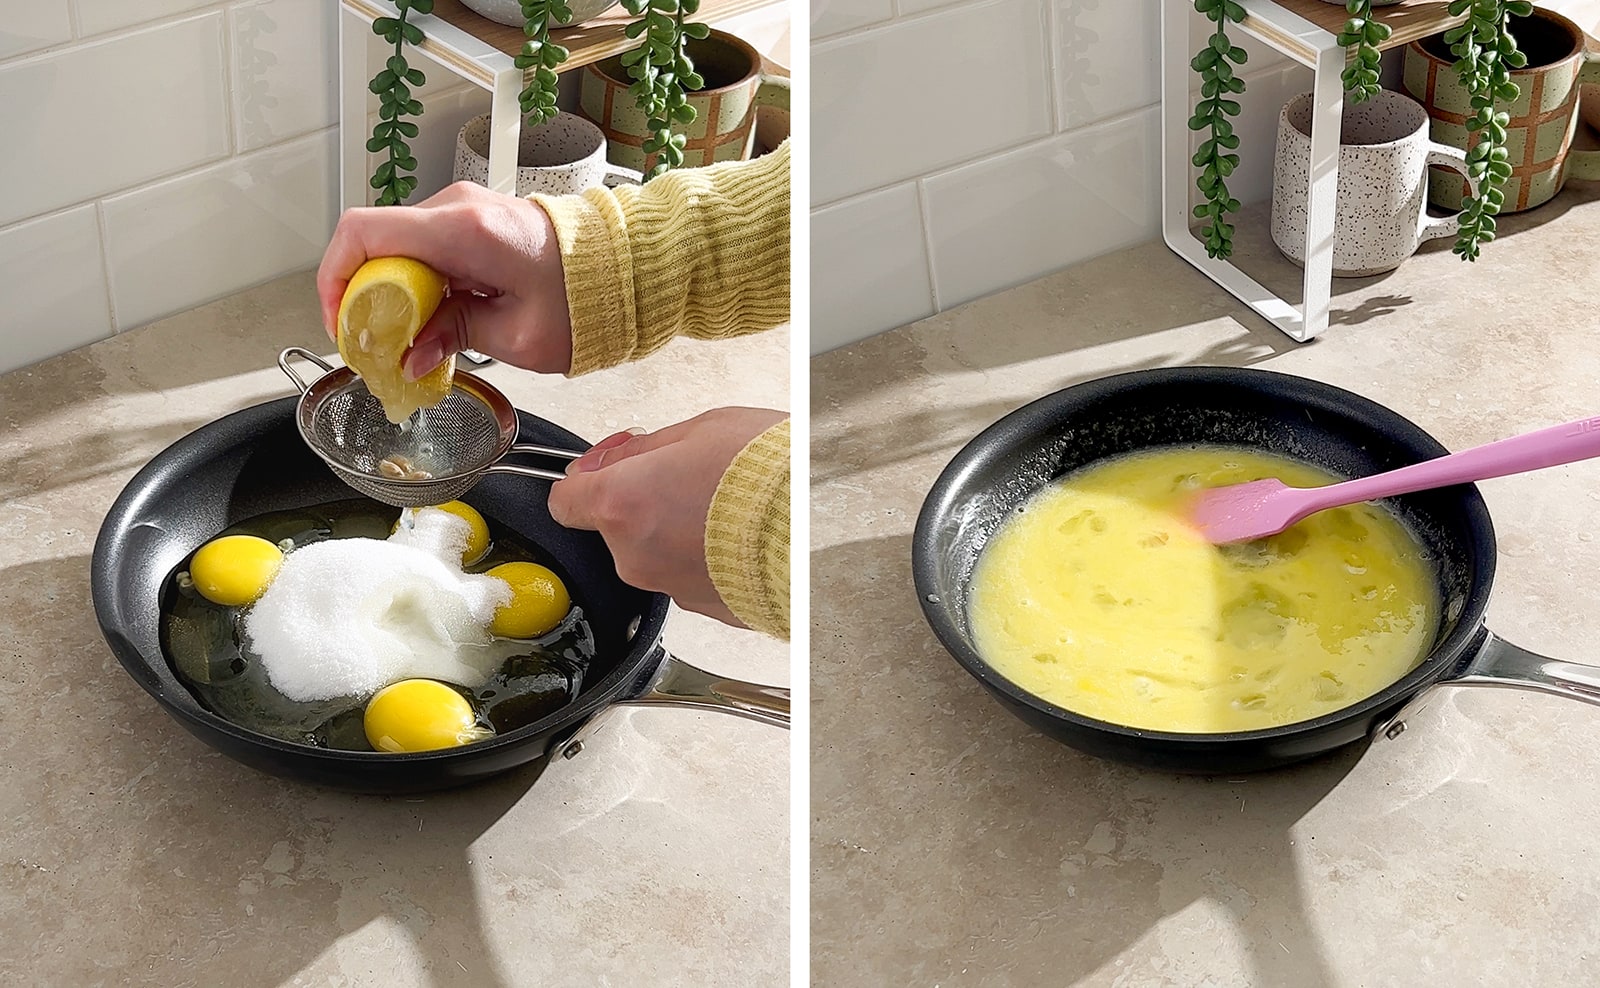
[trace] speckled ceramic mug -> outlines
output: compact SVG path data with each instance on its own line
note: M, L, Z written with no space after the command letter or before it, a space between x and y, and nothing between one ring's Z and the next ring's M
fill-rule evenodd
M1567 17L1552 11L1537 7L1529 17L1513 19L1510 26L1529 64L1509 74L1520 90L1517 100L1496 106L1510 115L1505 146L1514 170L1502 188L1506 197L1501 213L1517 212L1541 205L1559 193L1569 179L1600 180L1600 151L1573 149L1580 89L1586 84L1600 83L1600 53L1586 33ZM1405 52L1404 85L1408 93L1422 101L1432 119L1431 137L1441 143L1465 148L1470 137L1465 122L1474 111L1454 68L1455 57L1439 35L1408 44ZM1459 209L1466 186L1454 176L1435 168L1430 179L1430 202L1445 209Z
M607 156L607 140L596 125L574 114L565 112L535 128L524 125L519 140L516 194L523 197L532 194L560 195L580 193L587 188L624 183L638 184L641 180L640 172L609 163ZM487 185L489 172L490 116L482 115L468 121L459 131L453 175L455 179Z
M1428 165L1440 165L1468 174L1464 152L1430 141L1428 113L1420 104L1399 93L1383 90L1366 103L1345 103L1342 119L1333 252L1333 274L1342 277L1368 276L1393 270L1428 240L1456 235L1460 217L1431 218L1425 210ZM1304 93L1287 102L1280 114L1274 168L1271 231L1276 246L1290 259L1304 265L1309 186L1312 94Z

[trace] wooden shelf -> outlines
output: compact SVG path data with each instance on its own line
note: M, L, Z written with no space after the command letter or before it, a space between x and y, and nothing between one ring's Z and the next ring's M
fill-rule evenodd
M1379 47L1385 50L1400 47L1416 40L1440 33L1466 21L1466 15L1454 16L1448 12L1449 0L1403 0L1403 2L1374 8L1374 16L1392 29L1392 35ZM1282 10L1305 20L1328 34L1338 35L1349 16L1342 3L1331 3L1324 0L1271 0ZM1247 3L1247 14L1244 26L1253 32L1293 49L1301 48L1296 37L1268 19L1255 14Z
M569 57L558 71L564 72L620 54L638 44L625 36L625 28L634 19L619 4L605 14L580 25L552 30L552 39L569 49ZM445 21L504 53L513 57L521 52L526 39L522 28L503 25L485 18L469 9L458 0L435 0L432 16ZM778 4L785 0L705 0L694 19L714 25L718 22Z

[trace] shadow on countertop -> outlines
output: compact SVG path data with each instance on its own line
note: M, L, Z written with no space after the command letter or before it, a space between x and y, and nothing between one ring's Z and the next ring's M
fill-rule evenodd
M312 272L270 283L0 376L0 502L37 495L107 475L130 474L162 448L210 420L268 398L294 394L294 386L275 369L281 347L291 342L329 353L335 348L323 331ZM194 401L183 394L186 389L270 369L283 387L271 395L241 394L225 398L207 397L203 403L217 412L206 419L184 414ZM161 407L164 399L173 407L158 423L139 417ZM284 334L285 326L303 327L298 333Z
M1092 758L1037 734L1002 708L944 652L923 623L911 584L909 536L856 541L819 551L813 556L812 766L812 977L818 986L875 983L924 984L1066 985L1099 971L1174 914L1202 910L1220 948L1248 956L1251 984L1325 988L1336 983L1305 903L1290 829L1350 773L1365 746L1357 745L1314 762L1274 773L1228 778L1181 777L1149 772ZM1183 970L1176 942L1165 953ZM1205 948L1187 935L1181 951Z
M493 917L480 908L488 896L473 883L473 844L522 799L544 770L544 762L470 788L418 797L360 797L265 776L227 759L188 734L134 684L93 631L86 555L0 568L0 612L14 615L0 673L0 703L8 746L0 813L8 822L0 869L0 970L27 971L38 983L213 984L257 988L287 984L343 940L378 922L362 941L382 945L399 936L411 943L365 948L391 968L395 950L421 957L417 984L507 986L522 982L518 972L496 970L485 932ZM14 698L47 694L43 705L23 708ZM359 963L362 951L346 949L340 962Z
M955 398L962 392L950 387L951 399L929 410L901 413L884 400L885 391L901 385L941 389L932 377L935 373L970 371L990 372L1185 324L1181 319L1150 325L1158 328L1132 329L1144 316L1136 311L1116 324L1096 323L1081 333L1074 331L1055 337L1036 332L1007 333L1002 326L989 330L964 321L877 336L811 362L814 380L827 382L813 387L812 482L821 483L857 473L867 463L876 468L915 459L935 450L954 451L997 420L1037 397L1099 377L1157 367L1196 364L1248 367L1299 346L1271 327L1241 327L1241 332L1198 353L1176 351L1110 368L1054 376L1047 380L1028 380L1020 375L1013 397L963 404ZM851 413L850 407L871 401L889 406L871 414ZM1018 319L1039 318L1031 313Z
M1130 371L1177 365L1251 366L1319 344L1295 343L1156 241L1113 253L812 359L813 483L838 480L869 464L873 470L939 451L950 453L998 419L1035 398L1092 379ZM1334 278L1332 324L1383 345L1390 327L1384 318L1414 304L1410 293L1382 288L1392 273L1366 278ZM1497 253L1515 250L1517 237L1526 231L1561 223L1569 212L1600 200L1600 183L1573 182L1556 199L1534 210L1502 217L1499 239L1485 247L1482 277L1526 276ZM1291 301L1299 299L1301 269L1276 251L1264 222L1240 222L1238 237L1240 266ZM1174 344L1151 355L1148 342L1138 348L1144 357L1116 362L1118 345L1167 335ZM1575 272L1590 272L1589 243L1575 237L1566 264ZM908 402L918 410L899 412L896 393L940 392L940 403ZM1449 253L1449 239L1428 243L1424 251ZM1212 323L1202 334L1171 332ZM1182 340L1206 339L1197 349L1185 349ZM1261 220L1258 206L1245 211Z

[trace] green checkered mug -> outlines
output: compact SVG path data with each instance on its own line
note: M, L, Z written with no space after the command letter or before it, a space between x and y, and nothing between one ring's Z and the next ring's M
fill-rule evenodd
M772 72L760 54L745 40L714 29L705 40L689 40L685 49L705 83L703 89L687 94L689 104L697 111L694 123L673 127L687 137L684 167L700 167L718 161L750 159L755 144L756 109L766 105L787 111L790 105L790 79ZM627 88L633 83L618 56L583 67L580 89L580 114L599 125L608 143L611 163L646 173L654 166L654 154L646 155L641 147L649 135L646 117Z
M1590 50L1590 39L1575 23L1558 13L1537 7L1529 17L1512 20L1511 29L1528 59L1527 66L1510 73L1521 93L1515 102L1496 106L1510 115L1506 145L1514 171L1503 187L1506 197L1502 214L1530 209L1553 199L1569 178L1600 181L1600 151L1572 149L1581 84L1600 83L1600 55ZM1470 136L1464 122L1472 113L1469 98L1454 69L1455 58L1440 35L1410 43L1405 51L1404 88L1426 107L1432 120L1430 138L1439 143L1465 150ZM1460 173L1434 167L1430 172L1429 202L1448 210L1459 210L1467 187Z

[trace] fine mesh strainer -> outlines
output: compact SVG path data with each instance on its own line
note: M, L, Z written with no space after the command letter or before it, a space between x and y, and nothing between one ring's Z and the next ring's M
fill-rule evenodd
M563 479L562 472L499 462L508 453L525 453L565 460L577 459L583 453L515 442L518 428L516 412L501 391L470 373L456 372L451 392L435 407L424 410L402 426L389 422L380 403L349 367L335 368L312 351L292 346L280 353L279 366L301 392L295 420L303 440L346 484L362 494L395 507L423 507L457 499L488 473L506 473L551 481ZM289 365L292 356L318 365L326 373L309 384Z

